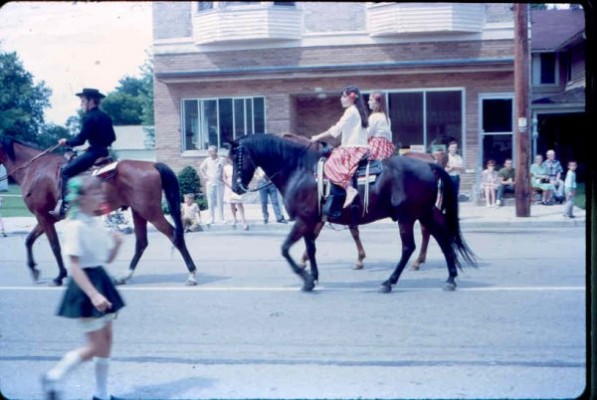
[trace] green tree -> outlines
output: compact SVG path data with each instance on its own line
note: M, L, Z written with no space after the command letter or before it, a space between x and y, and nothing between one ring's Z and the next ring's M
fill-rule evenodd
M33 80L33 75L24 68L16 52L2 53L0 55L0 132L28 142L39 144L44 130L44 109L50 106L49 98L52 91L42 82L35 84Z
M116 91L108 93L102 101L100 107L104 111L111 117L114 125L137 125L141 124L142 108L142 102L139 96L134 96L130 94Z
M38 145L44 149L45 149L57 144L58 140L61 138L66 138L70 136L70 133L68 129L62 126L54 124L46 124L43 129L43 134L39 136L39 140L37 142Z
M180 189L180 194L182 198L186 194L194 194L196 203L199 205L200 210L204 210L207 209L207 202L201 192L201 184L199 176L195 168L191 166L186 166L177 175L179 183Z

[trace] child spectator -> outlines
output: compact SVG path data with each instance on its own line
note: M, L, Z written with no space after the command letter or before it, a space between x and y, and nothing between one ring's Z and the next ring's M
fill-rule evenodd
M481 181L485 196L486 202L486 207L494 207L496 204L496 191L498 187L499 183L498 174L495 170L495 161L490 159L487 163L487 168L482 172Z
M568 219L576 217L573 214L573 210L575 198L576 188L576 173L577 165L576 161L572 160L568 162L568 170L564 182L564 189L566 198L566 202L564 208L564 218Z
M184 194L184 203L182 204L181 211L184 228L185 232L189 232L202 231L201 225L201 219L200 210L198 205L195 201L194 202L195 198L193 194Z
M502 205L503 201L503 195L505 191L514 193L515 189L515 170L512 165L512 160L508 158L504 163L504 167L500 169L498 173L499 181L496 204L498 207Z

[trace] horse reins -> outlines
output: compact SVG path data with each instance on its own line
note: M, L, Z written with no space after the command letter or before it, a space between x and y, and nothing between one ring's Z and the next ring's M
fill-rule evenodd
M6 179L13 174L18 171L26 168L30 165L36 160L41 157L61 146L61 144L57 144L55 145L50 147L43 151L26 162L23 165L19 166L11 171L7 172L4 176L0 177L0 181Z

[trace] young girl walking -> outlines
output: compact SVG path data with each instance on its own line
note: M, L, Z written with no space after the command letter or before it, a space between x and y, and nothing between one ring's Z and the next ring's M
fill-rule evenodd
M86 337L88 342L84 346L70 351L49 371L41 378L45 399L59 399L62 384L65 377L83 362L93 358L95 371L96 387L93 400L107 400L111 398L107 386L107 381L112 341L112 322L116 317L119 310L124 306L124 302L101 264L113 262L123 240L118 234L106 232L100 219L95 217L101 214L105 198L100 181L91 176L71 178L68 183L68 200L71 205L68 216L63 252L69 257L71 278L58 309L58 316L77 319L77 324Z

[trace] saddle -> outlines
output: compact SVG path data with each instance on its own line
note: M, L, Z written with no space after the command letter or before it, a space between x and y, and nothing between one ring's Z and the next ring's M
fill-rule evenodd
M114 161L111 157L101 157L96 161L91 169L90 169L92 176L95 176L101 180L107 180L115 176L117 172L116 168L118 164L118 161Z

